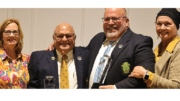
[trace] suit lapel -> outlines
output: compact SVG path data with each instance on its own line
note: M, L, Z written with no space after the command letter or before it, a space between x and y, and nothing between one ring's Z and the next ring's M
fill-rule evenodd
M101 48L101 46L103 43L106 37L105 38L105 33L100 40L99 38L99 40L94 46L95 48L89 50L93 51L91 55L92 56L90 60L89 67L90 67L89 70L88 75L89 73L88 77L90 77L90 76L94 63L95 60L100 48Z
M155 73L159 75L161 75L163 70L164 68L165 70L165 68L169 62L169 60L172 54L167 51L165 51L163 55L161 57L156 63L155 65L156 69L155 67Z
M81 69L79 65L78 66L79 62L77 59L77 55L79 55L75 53L77 53L74 47L73 52L74 57L73 55L74 58L76 71L77 79L78 83L80 79L79 77L82 77L80 75L80 71ZM79 82L78 85L79 87Z
M73 52L74 58L76 71L78 86L78 88L81 88L82 86L82 81L83 83L82 79L83 80L82 76L83 78L83 67L82 63L83 59L82 56L81 51L78 51L76 47L73 49Z
M129 28L121 38L119 41L116 45L111 55L112 61L111 66L111 68L114 62L115 62L117 57L119 56L123 49L125 49L126 45L127 47L127 42L128 42L132 32L131 31Z
M55 80L55 88L59 88L59 82L58 75L58 71L57 58L56 49L52 50L54 51L49 52L49 56L47 56L48 61L50 65L52 76L54 76Z

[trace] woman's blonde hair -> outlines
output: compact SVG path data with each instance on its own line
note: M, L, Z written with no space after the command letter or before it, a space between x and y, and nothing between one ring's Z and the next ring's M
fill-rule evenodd
M19 35L19 40L15 48L16 55L17 54L21 53L23 46L23 33L21 29L19 21L16 19L6 19L5 22L4 20L0 26L0 48L3 48L3 33L5 29L8 25L12 23L16 23L18 27Z

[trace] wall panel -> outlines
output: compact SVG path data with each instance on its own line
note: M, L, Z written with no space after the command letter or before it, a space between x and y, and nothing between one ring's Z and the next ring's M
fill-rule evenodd
M65 22L66 22L73 26L74 29L77 36L78 36L76 40L76 45L80 45L81 23L81 17L82 10L80 9L35 9L34 29L33 46L33 51L38 50L42 50L47 48L53 41L52 35L53 35L54 30L58 24Z
M160 10L160 8L142 8L144 9L140 8L130 8L129 11L130 26L131 30L135 32L136 33L146 35L152 37L154 40L154 45L153 49L159 44L160 40L161 39L157 39L157 36L155 26L155 19L157 14Z
M57 25L61 23L66 22L72 25L74 29L77 36L76 41L76 46L87 46L90 40L98 33L103 31L103 25L102 18L104 15L105 8L1 8L0 11L0 22L1 22L8 18L17 18L20 22L24 35L24 46L22 52L27 54L31 54L32 51L43 50L47 48L53 41L52 37L54 30ZM158 45L161 40L156 38L158 37L157 36L155 28L155 19L157 14L160 10L162 8L127 8L127 13L130 20L130 27L134 32L152 37L154 42L154 46L153 49ZM179 7L178 10L180 10Z
M4 21L6 18L7 20L8 14L8 9L6 8L1 8L0 11L0 23Z
M24 36L23 42L24 42L22 53L23 52L27 54L31 54L32 50L31 40L33 40L32 35L35 33L31 33L33 32L31 31L35 29L32 29L31 25L35 23L32 21L33 14L32 16L32 9L19 9L21 8L17 9L18 8L14 9L14 13L13 18L15 18L19 20Z
M91 8L85 10L85 18L84 23L85 21L84 30L84 41L83 39L84 43L83 46L87 46L92 38L98 33L103 31L103 23L102 18L104 15L104 13L105 9L103 8L92 8L90 9Z

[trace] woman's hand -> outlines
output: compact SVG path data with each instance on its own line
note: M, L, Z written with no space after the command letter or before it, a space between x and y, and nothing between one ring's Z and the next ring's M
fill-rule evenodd
M131 73L128 77L142 78L143 78L144 74L145 76L146 70L144 67L140 66L135 66L137 67L134 67L133 71Z

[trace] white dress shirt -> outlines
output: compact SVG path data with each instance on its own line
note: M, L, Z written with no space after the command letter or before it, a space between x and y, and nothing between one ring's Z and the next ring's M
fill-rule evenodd
M104 53L108 46L110 42L108 39L106 39L101 46L100 50L99 51L97 56L96 57L93 67L90 77L89 84L89 88L90 90L93 84L93 81L96 70L100 62L101 57L103 57ZM111 57L112 52L120 39L120 38L125 34L121 35L122 36L118 38L113 44L108 54L109 57ZM108 59L106 60L105 61L104 66L102 71L101 74L101 76L103 72L105 68L105 67L107 64ZM126 32L125 30L124 34ZM115 85L114 87L116 88Z
M68 66L69 80L69 89L77 89L77 78L75 64L73 56L73 50L71 50L67 55L68 59L66 61ZM62 56L60 52L56 49L57 57L58 62L57 60L58 66L58 71L59 85L59 89L60 87L60 76L61 66Z

